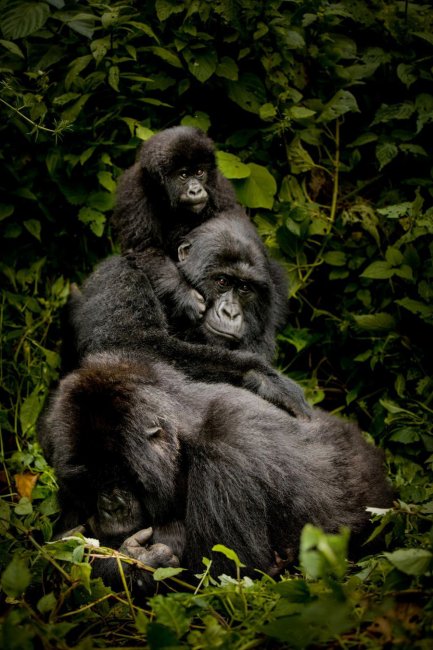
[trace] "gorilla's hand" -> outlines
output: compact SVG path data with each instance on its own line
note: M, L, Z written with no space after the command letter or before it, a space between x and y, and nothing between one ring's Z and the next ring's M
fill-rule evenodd
M138 560L144 564L155 568L160 567L179 567L179 562L178 556L174 555L172 549L166 545L161 543L146 546L146 543L151 539L153 532L153 528L146 528L135 533L124 541L119 550L126 555Z
M261 397L288 412L292 415L296 417L307 419L311 419L312 410L305 398L302 388L293 380L269 368L266 372L255 370L250 370L245 374L243 382L243 387L257 394Z
M179 305L186 315L190 321L194 323L199 321L203 316L206 309L206 305L205 301L203 297L197 290L189 288L183 295Z

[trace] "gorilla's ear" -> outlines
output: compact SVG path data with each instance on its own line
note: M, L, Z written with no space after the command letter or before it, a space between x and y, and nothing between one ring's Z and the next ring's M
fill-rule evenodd
M181 263L182 262L188 257L191 246L191 242L186 241L182 243L181 243L178 248L178 259Z

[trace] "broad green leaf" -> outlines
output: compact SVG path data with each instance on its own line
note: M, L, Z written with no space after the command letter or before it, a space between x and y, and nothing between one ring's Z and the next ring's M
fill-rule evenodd
M173 599L169 600L163 596L159 595L152 598L151 601L152 611L158 624L162 625L167 629L171 630L176 633L177 638L181 638L189 629L191 621L191 615L188 614L186 608L181 602L177 602ZM151 647L161 647L152 645Z
M155 7L157 13L158 19L162 22L166 21L172 14L180 13L184 11L185 7L183 3L176 0L156 0Z
M87 591L91 594L91 590L90 581L92 568L90 564L85 562L78 562L71 567L71 578L80 582Z
M393 247L389 246L386 251L385 254L386 261L392 266L400 266L403 262L404 259L402 253L397 249Z
M41 241L41 222L39 221L34 219L30 219L23 222L23 224L30 234L31 234L39 241Z
M16 39L25 37L39 30L46 22L50 14L50 10L49 5L44 2L25 2L21 1L10 3L9 8L7 4L1 20L1 26L2 32L6 39Z
M251 174L251 168L240 160L237 156L228 152L218 151L216 156L218 167L226 178L231 179L241 179L249 177Z
M383 554L391 564L404 573L409 575L420 576L430 572L433 566L433 554L428 550L420 548L403 548L390 553L385 552Z
M89 207L84 207L80 209L78 217L80 221L90 226L90 228L96 236L101 237L104 231L105 221L106 223L106 217L99 211Z
M390 219L396 219L411 214L412 206L412 202L404 202L397 204L391 205L384 208L377 209L378 213L383 216Z
M88 197L87 202L88 206L92 208L101 212L105 212L113 210L114 205L114 197L112 193L101 191L91 193Z
M237 81L239 77L239 70L238 66L235 61L231 58L227 56L223 56L220 60L216 68L216 75L220 77L228 79L233 81Z
M247 163L250 170L250 175L242 181L238 181L236 185L236 190L238 198L244 206L252 208L264 208L271 209L273 205L275 196L277 189L276 181L269 171L265 167L252 163Z
M39 386L37 386L30 395L28 395L21 405L20 410L20 423L24 435L35 425L43 405L44 397L40 390Z
M52 591L45 595L40 598L37 604L37 608L40 613L44 614L52 611L55 607L57 603L56 597Z
M375 261L368 266L360 276L363 277L373 279L389 279L394 275L394 271L390 264L386 261Z
M84 94L69 108L65 110L62 114L62 120L69 122L73 122L78 116L88 100L91 96L91 94Z
M15 598L21 595L28 587L31 581L31 574L25 560L15 555L4 571L1 578L1 586L4 592L9 596Z
M433 316L433 307L426 304L420 301L412 299L408 297L401 298L403 299L396 300L396 303L406 309L412 313L416 314L425 319L431 319Z
M221 544L217 544L212 547L212 552L218 552L222 554L230 560L231 560L235 563L236 567L241 568L247 566L241 562L236 552L232 550Z
M12 215L14 212L14 206L11 204L0 204L0 222L5 219Z
M127 21L126 20L125 25L129 25L140 31L141 31L159 43L159 39L156 35L152 28L148 25L144 23L136 21Z
M154 571L153 576L154 581L162 581L173 577L183 572L185 570L179 567L175 568L176 567L159 567Z
M253 73L246 73L241 75L238 81L227 81L228 95L230 99L246 111L259 114L261 106L265 103L266 97L266 93L261 79Z
M306 524L303 529L301 534L299 558L302 568L306 575L314 579L323 578L330 574L343 577L347 570L347 564L346 560L348 551L349 533L348 529L343 530L340 534L326 534L320 529L310 524Z
M360 329L370 331L387 331L395 329L396 323L392 315L385 312L378 312L374 314L357 315L351 314L356 324Z
M97 63L100 63L110 49L111 45L111 40L110 36L106 36L95 40L91 42L90 47L92 54Z
M19 57L20 58L24 59L26 57L25 56L20 48L14 42L2 39L0 39L0 44L14 55Z
M181 123L182 125L195 127L200 129L207 133L211 125L211 121L208 114L203 112L198 111L192 115L188 115L181 119Z
M120 72L118 66L112 66L109 68L108 77L108 82L111 87L116 91L118 92L119 90L119 86Z
M181 61L177 55L171 51L165 48L158 46L151 46L150 49L156 56L166 62L170 65L176 68L182 68L182 64Z
M291 172L296 175L310 170L316 166L310 155L304 148L299 138L295 137L290 144L286 148L288 160L290 164Z
M95 20L96 18L93 14L85 12L77 12L72 10L72 11L55 12L52 17L61 21L68 25L69 28L78 33L90 39L92 37L95 30Z
M289 117L295 120L301 120L309 118L316 114L316 111L307 108L302 106L292 106L287 112Z
M215 51L204 51L206 52L191 50L185 50L183 54L187 63L189 70L193 76L203 83L205 82L215 73L218 61L217 56Z
M32 514L33 510L32 502L31 501L29 497L22 497L16 506L15 505L14 512L18 515L27 515Z
M398 120L409 119L415 111L415 105L411 102L407 101L402 103L391 105L383 104L377 112L373 121L372 124L373 125L394 120Z
M418 78L416 71L416 67L414 65L401 63L397 67L397 75L400 80L408 89Z
M348 91L343 90L339 90L329 102L325 106L321 114L317 119L317 123L328 122L334 120L348 112L359 112L359 108L353 94Z
M343 251L331 251L326 253L325 253L323 257L326 263L332 266L345 266L347 262L346 255Z
M266 103L261 106L259 112L260 118L266 121L272 120L276 116L277 112L275 107L274 105L270 103Z
M377 141L378 137L377 134L373 133L364 133L355 139L355 140L346 146L350 148L362 146L369 143Z
M104 188L110 192L115 192L117 186L116 182L113 178L112 173L107 171L99 171L97 177L99 182Z

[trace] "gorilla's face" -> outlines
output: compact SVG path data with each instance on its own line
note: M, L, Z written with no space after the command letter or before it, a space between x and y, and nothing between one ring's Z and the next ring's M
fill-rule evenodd
M165 179L164 183L171 209L176 209L180 208L191 212L194 214L200 214L206 206L208 201L209 195L206 186L209 175L207 170L201 167L191 168L184 167L171 173Z

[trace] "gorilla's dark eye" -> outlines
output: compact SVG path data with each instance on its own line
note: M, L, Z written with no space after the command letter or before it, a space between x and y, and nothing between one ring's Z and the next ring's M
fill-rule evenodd
M216 279L216 284L220 287L225 288L230 286L230 284L228 280L225 276L221 276Z
M251 288L249 284L245 283L243 283L239 285L238 290L240 293L245 294L249 293L251 292Z
M196 170L195 175L195 176L200 177L202 177L204 174L204 170L200 168Z
M179 175L182 180L186 180L188 178L188 174L187 171L183 170L184 171L180 171Z

